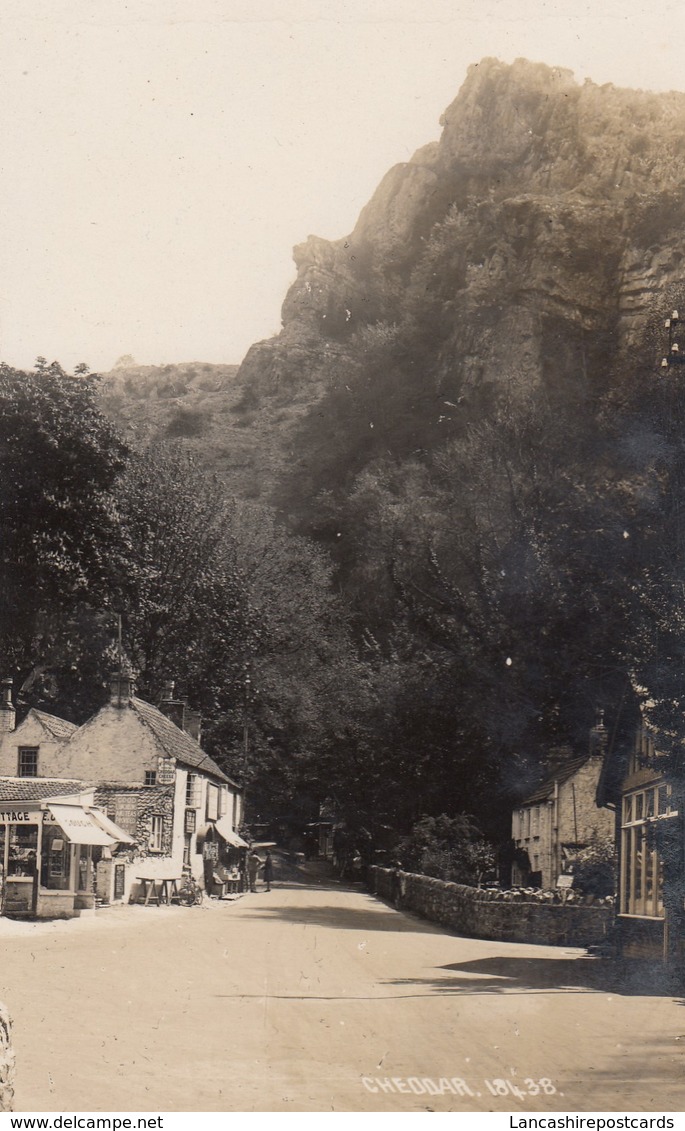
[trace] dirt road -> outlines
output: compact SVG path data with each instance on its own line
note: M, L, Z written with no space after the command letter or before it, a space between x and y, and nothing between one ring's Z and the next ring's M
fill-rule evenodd
M627 986L622 972L579 951L463 939L391 909L360 890L292 884L225 903L196 908L120 908L98 912L95 919L53 924L0 924L0 996L14 1016L18 1072L16 1106L19 1111L163 1111L682 1110L684 1106L685 1012L680 1001L651 993L639 981Z

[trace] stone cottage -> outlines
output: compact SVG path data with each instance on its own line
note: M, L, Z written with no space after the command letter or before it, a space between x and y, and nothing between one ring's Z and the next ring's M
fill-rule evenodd
M591 733L589 751L583 755L575 756L570 752L558 752L551 771L534 791L522 801L512 816L512 836L515 850L512 878L513 885L532 886L550 890L556 887L559 876L568 871L568 862L575 853L597 839L614 838L614 819L608 812L598 807L596 798L606 746L606 732L601 719Z
M158 708L138 698L130 675L113 677L109 703L79 728L33 710L16 731L5 729L0 746L0 784L41 791L42 785L53 794L63 782L63 794L92 788L95 806L132 841L113 852L102 850L96 863L97 893L102 900L129 899L143 880L179 879L186 871L202 882L206 856L222 838L233 844L242 818L241 790L199 745L199 716L174 696L174 684L168 684ZM11 720L5 688L3 719Z

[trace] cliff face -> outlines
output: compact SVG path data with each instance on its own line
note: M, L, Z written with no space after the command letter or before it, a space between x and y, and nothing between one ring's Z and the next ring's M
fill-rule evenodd
M251 347L237 378L257 392L288 397L307 386L316 400L332 358L335 372L364 363L364 327L380 323L431 325L435 352L416 378L455 398L489 386L605 380L608 365L641 340L647 320L663 308L670 288L679 284L685 244L685 94L662 95L575 83L571 73L520 60L509 66L488 58L472 68L457 98L444 114L442 138L388 172L348 238L331 243L312 236L294 250L298 275L283 304L283 330L278 337Z
M312 235L294 250L297 278L284 299L281 334L252 346L235 377L217 367L181 367L176 373L116 371L106 385L112 409L127 426L145 424L148 434L179 437L240 493L274 499L305 528L321 529L309 520L312 501L324 491L346 492L357 473L373 459L430 453L488 411L495 401L543 389L553 396L587 397L658 361L660 316L679 300L685 250L685 94L659 95L576 82L569 72L523 61L508 66L489 58L472 67L457 97L444 114L441 140L422 147L409 162L390 168L348 238L330 242Z

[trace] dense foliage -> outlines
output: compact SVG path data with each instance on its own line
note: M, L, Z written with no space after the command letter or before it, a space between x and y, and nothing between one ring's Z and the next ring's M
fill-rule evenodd
M404 838L398 846L398 856L404 869L447 881L480 887L486 880L495 878L495 854L490 844L484 839L476 822L471 816L461 813L454 817L442 814L438 817L425 817L415 823L410 835Z
M32 701L55 698L54 676L60 676L66 714L71 715L89 702L92 693L83 677L104 646L103 626L122 547L113 490L125 463L126 447L113 425L98 408L97 380L82 369L73 376L40 358L34 372L26 373L0 364L0 527L2 531L0 554L0 648L6 672L14 675L20 689Z

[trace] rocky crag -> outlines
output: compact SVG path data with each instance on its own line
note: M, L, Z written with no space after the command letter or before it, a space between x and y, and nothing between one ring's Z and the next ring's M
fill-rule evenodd
M544 379L551 363L557 380L585 354L585 373L598 340L608 334L614 350L637 344L646 319L671 284L680 282L685 244L685 94L659 95L576 82L570 72L520 60L509 66L487 58L472 68L456 99L444 114L441 140L419 150L409 162L391 168L348 238L331 243L313 236L294 250L298 275L284 302L282 334L252 347L239 371L239 380L270 393L313 380L332 357L357 361L359 329L377 322L395 323L406 314L408 294L422 289L435 299L433 313L440 322L441 350L430 377L438 383L448 377L452 393L479 382L499 382L518 373L527 382Z
M512 66L487 58L471 68L459 94L443 116L441 138L388 172L348 238L330 242L314 236L294 249L298 277L284 300L280 335L252 346L238 371L205 397L198 416L198 385L177 391L156 431L175 431L204 452L238 492L277 498L284 512L302 515L321 491L347 490L358 471L375 458L430 452L487 411L494 399L544 388L561 397L602 390L629 366L654 366L658 342L646 334L670 305L680 286L685 246L685 94L654 94L575 82L570 72L518 59Z

